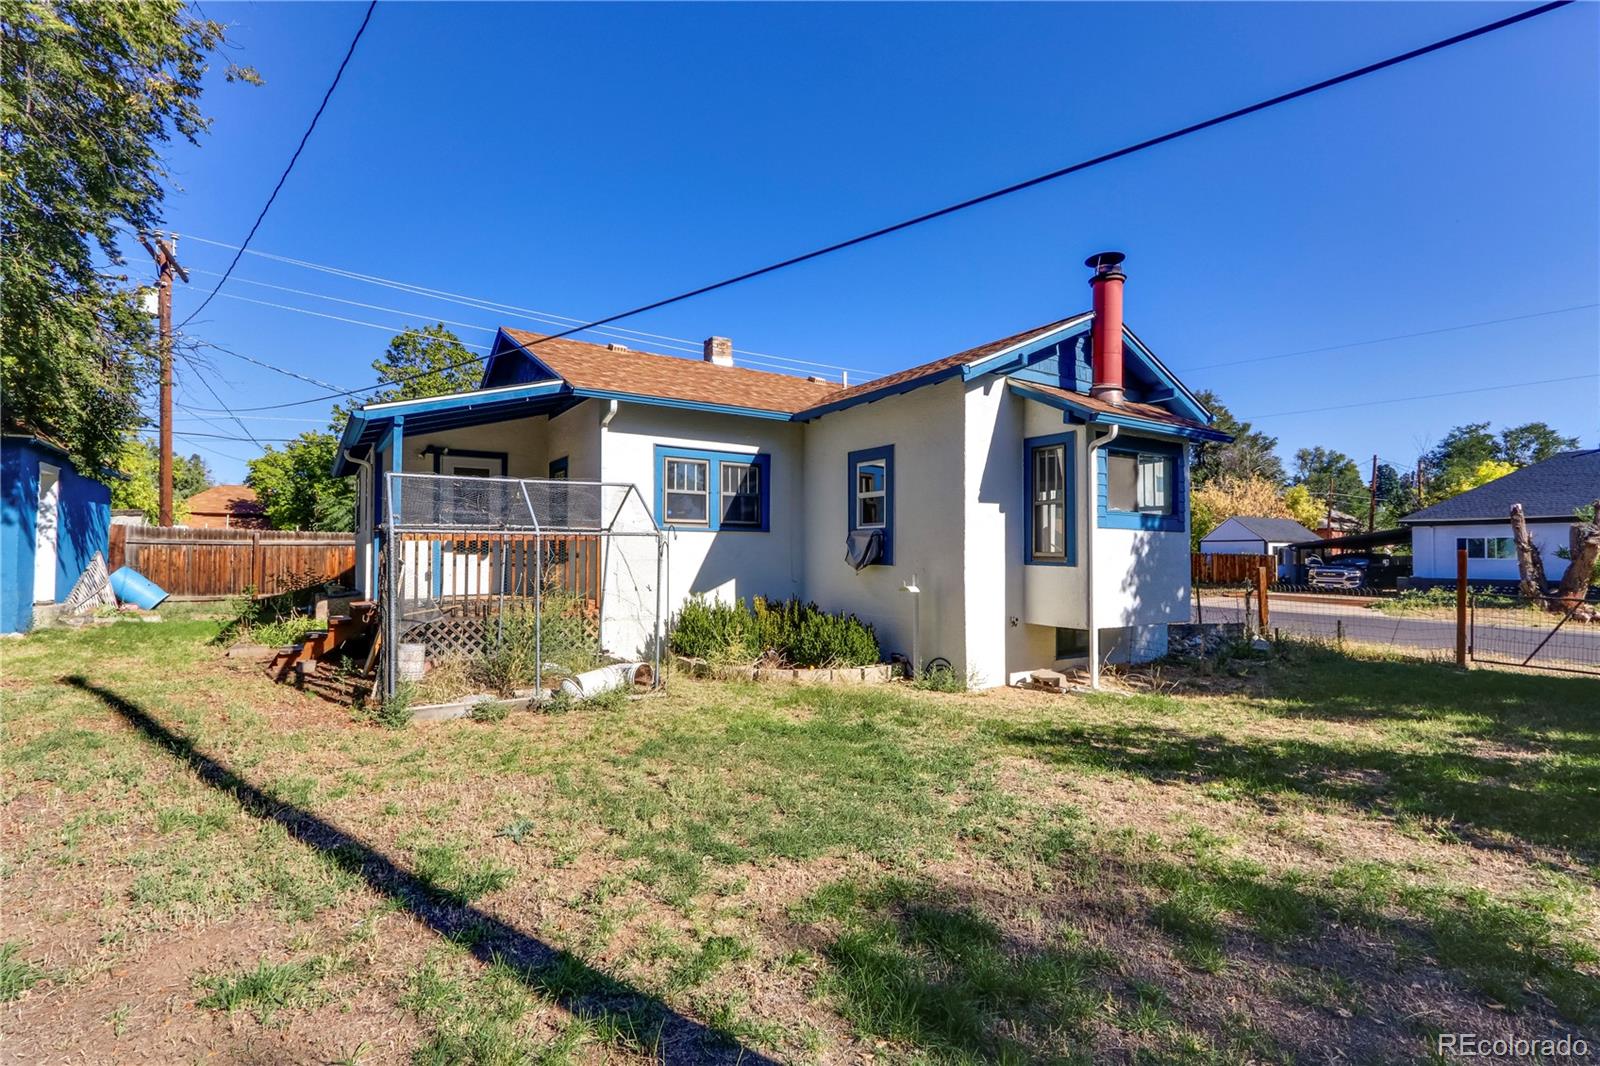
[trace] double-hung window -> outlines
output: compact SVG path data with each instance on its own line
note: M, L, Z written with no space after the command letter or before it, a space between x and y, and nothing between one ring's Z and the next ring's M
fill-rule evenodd
M878 530L881 534L882 548L876 562L890 566L893 561L894 519L894 449L892 444L850 452L847 457L847 471L849 479L848 528L850 532Z
M1063 434L1050 437L1032 438L1025 442L1027 468L1024 473L1029 511L1027 561L1033 563L1075 565L1073 514L1074 472L1072 434Z
M770 455L682 449L667 445L656 445L656 511L662 526L713 531L764 531L768 529L771 483Z
M721 527L759 527L761 523L762 507L761 466L756 463L721 461L719 465L721 484Z
M709 485L709 460L667 456L663 461L663 482L664 516L669 525L708 526L710 515L708 495Z

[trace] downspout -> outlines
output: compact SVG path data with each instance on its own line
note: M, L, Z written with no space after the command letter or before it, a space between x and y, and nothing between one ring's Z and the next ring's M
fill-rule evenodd
M342 453L347 462L357 466L364 472L365 484L365 492L359 494L359 506L362 513L357 515L358 529L362 524L363 514L366 518L367 542L367 561L362 578L362 593L369 598L373 598L373 571L375 556L373 549L375 526L373 519L374 504L373 471L371 461L357 457L350 449L344 449ZM358 487L361 483L363 475L358 475Z
M1100 672L1099 629L1095 612L1094 556L1097 525L1098 495L1097 450L1118 438L1120 426L1113 424L1106 435L1089 441L1085 449L1086 473L1083 483L1090 490L1085 493L1088 504L1085 509L1088 534L1085 538L1084 549L1086 589L1086 616L1090 681L1091 689L1100 689ZM1085 423L1086 438L1092 434L1091 427Z
M619 402L615 399L608 400L608 406L606 412L602 417L600 427L602 431L606 430L618 412L619 406Z

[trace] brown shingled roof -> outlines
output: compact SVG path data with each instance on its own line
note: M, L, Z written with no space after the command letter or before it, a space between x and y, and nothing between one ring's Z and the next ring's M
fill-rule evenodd
M981 360L1024 342L1034 336L1057 329L1082 315L1074 316L1024 331L939 359L846 388L838 388L831 394L816 402L814 406L828 405L893 386L911 383L920 379L936 375L943 371Z
M1107 414L1120 415L1191 429L1212 429L1203 423L1190 420L1177 415L1160 406L1140 402L1126 401L1120 404L1113 404L1088 394L1067 390L1030 381L1012 380L1024 392L1035 392L1064 400L1080 407Z
M518 343L530 345L529 352L575 388L713 404L792 414L822 402L828 395L841 390L837 383L739 367L726 367L699 360L632 351L620 351L599 345L567 339L544 341L545 335L507 328L503 331Z

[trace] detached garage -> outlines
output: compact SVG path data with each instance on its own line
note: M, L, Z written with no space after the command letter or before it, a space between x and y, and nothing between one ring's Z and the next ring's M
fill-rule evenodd
M95 554L107 554L110 522L110 489L102 482L79 475L64 451L39 437L23 433L7 433L0 437L0 602L0 632L26 632L33 624L34 604L49 605L64 602Z
M1200 541L1200 549L1203 554L1241 554L1272 555L1277 556L1279 575L1283 575L1284 567L1293 563L1286 549L1292 544L1317 540L1317 535L1292 519L1251 516L1238 516L1226 520Z

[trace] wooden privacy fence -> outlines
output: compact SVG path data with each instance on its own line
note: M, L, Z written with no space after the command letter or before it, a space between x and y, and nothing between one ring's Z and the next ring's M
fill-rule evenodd
M1242 554L1209 554L1196 552L1191 554L1191 579L1193 584L1227 584L1254 582L1261 567L1267 567L1270 575L1277 575L1277 559L1272 555Z
M258 595L272 595L333 581L353 582L356 544L352 533L333 533L113 525L110 532L110 569L128 565L179 600L227 597L254 587Z

